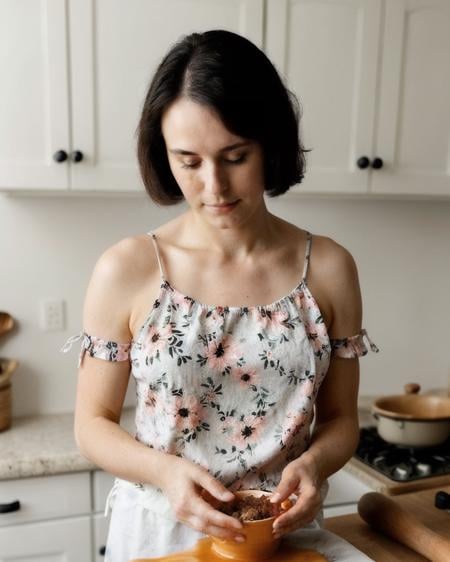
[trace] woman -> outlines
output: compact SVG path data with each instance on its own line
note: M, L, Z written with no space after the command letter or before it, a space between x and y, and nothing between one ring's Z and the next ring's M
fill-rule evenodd
M185 200L189 209L152 232L120 241L103 254L96 265L86 294L75 420L76 441L83 455L118 478L109 498L112 514L106 556L107 562L123 562L133 558L154 557L189 548L205 534L245 541L241 523L214 508L218 501L230 501L237 489L258 488L275 492L271 500L278 503L295 494L299 501L275 521L274 532L278 537L319 521L327 477L343 466L354 452L359 436L357 415L358 357L366 353L357 269L349 252L329 238L311 234L268 212L263 195L278 196L303 179L304 152L298 137L298 111L294 96L287 91L271 62L255 45L238 35L219 30L187 36L175 45L161 62L148 91L138 129L138 156L143 181L152 200L165 206ZM118 426L130 372L137 384L136 433L133 438Z

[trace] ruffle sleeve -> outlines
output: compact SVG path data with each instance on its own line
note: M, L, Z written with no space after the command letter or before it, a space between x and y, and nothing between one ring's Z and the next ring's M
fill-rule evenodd
M378 353L379 349L373 342L368 335L366 330L362 329L360 333L356 335L339 339L330 339L331 350L332 350L334 356L344 358L354 358L363 356L368 353L368 348L365 341L366 339L372 352Z
M78 368L82 363L85 353L88 352L90 356L112 362L125 361L129 359L131 344L131 342L121 343L110 340L105 340L99 337L90 335L83 331L78 334L69 338L61 349L60 352L67 353L77 341L81 340L81 347L78 362Z

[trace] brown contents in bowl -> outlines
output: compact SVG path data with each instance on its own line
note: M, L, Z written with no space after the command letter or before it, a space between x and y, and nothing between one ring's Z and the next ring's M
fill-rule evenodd
M257 497L249 495L244 497L237 498L228 504L222 506L220 510L221 511L226 514L236 518L242 522L249 521L254 521L269 518L278 515L280 511L279 507L275 504L270 503L268 496Z

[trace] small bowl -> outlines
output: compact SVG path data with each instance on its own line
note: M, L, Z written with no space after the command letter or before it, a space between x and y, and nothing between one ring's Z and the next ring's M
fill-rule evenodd
M269 558L275 553L278 548L280 543L280 539L276 539L273 535L273 523L277 516L273 516L265 519L250 521L243 522L243 528L241 532L246 535L246 541L241 544L231 539L220 539L215 537L211 537L212 543L211 549L220 556L231 560L255 562ZM267 496L271 496L272 493L259 490L246 490L233 493L238 498L242 498L250 495L256 497Z

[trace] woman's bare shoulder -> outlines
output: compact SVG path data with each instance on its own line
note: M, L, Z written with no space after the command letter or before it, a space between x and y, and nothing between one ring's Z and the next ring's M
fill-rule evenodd
M328 236L317 234L312 234L311 259L310 270L314 268L315 272L321 276L328 273L339 273L343 274L348 273L356 267L354 260L351 254L346 248L336 241ZM308 231L286 221L280 219L281 224L283 224L285 229L287 239L290 240L294 247L300 244L306 244L306 240Z
M150 236L146 234L129 236L121 240L109 247L100 255L95 268L100 275L119 285L132 286L141 282L143 277L147 277L153 273L158 272L158 264L155 251Z
M154 279L158 282L159 273L157 260L149 235L136 235L121 240L106 249L97 260L88 285L84 307L84 327L87 332L119 341L130 337L130 319L134 304L144 287Z
M341 244L326 236L314 236L313 242L314 246L311 255L311 279L324 309L327 313L328 327L337 337L356 333L360 328L362 308L361 294L357 266L351 253Z
M342 275L347 275L356 272L356 265L352 254L342 245L333 239L329 237L321 235L314 235L313 238L311 256L311 263L314 259L315 266L321 274Z

